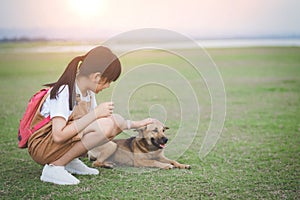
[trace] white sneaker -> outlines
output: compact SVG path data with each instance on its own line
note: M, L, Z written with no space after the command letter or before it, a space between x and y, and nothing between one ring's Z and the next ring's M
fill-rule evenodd
M82 161L77 158L73 160L65 166L65 169L69 172L73 174L86 175L98 175L99 173L99 171L97 169L91 168L85 165Z
M40 180L45 182L49 182L61 185L72 185L79 184L80 181L75 177L66 171L64 166L60 166L50 165L46 164L43 169L42 174L40 178Z

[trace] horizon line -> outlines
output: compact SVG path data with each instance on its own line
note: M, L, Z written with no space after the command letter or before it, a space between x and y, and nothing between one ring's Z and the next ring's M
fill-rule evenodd
M69 32L63 31L59 29L30 28L0 28L0 41L7 40L34 40L50 41L53 40L93 40L106 39L110 38L115 35L121 34L120 30L111 30L105 29L101 30L96 30L90 34L81 31L76 34L71 34L71 37ZM199 33L199 31L176 31L179 33L196 40L209 40L228 39L226 40L235 39L300 39L300 33L285 33L283 32L273 33L221 33L221 34L217 32L213 33ZM167 37L159 35L152 36L154 35L149 36L145 35L145 36L139 38L131 37L127 39L150 40L157 39L172 40L172 38ZM170 30L173 31L177 30Z

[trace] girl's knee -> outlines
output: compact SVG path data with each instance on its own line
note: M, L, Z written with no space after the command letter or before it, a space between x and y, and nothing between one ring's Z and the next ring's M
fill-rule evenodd
M111 117L114 123L115 129L118 129L120 131L124 130L125 128L126 130L127 124L126 120L120 115L118 114L113 114Z
M117 123L114 117L109 117L111 118L102 118L97 120L98 130L99 131L105 135L109 140L113 139L116 135L122 131L119 127L118 122ZM119 115L118 118L119 119L120 119Z
M118 124L122 124L125 120L121 115L118 114L114 114L110 117L113 119L114 123Z
M100 118L102 119L98 119L96 124L97 124L96 131L97 132L106 136L107 138L110 137L111 133L113 130L113 121L111 119L107 118Z

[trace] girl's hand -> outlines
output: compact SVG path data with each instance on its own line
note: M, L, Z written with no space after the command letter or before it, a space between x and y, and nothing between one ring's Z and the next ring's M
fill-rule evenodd
M140 127L145 126L149 124L152 124L154 121L154 119L150 118L146 118L148 119L141 120L139 126Z
M103 103L102 103L95 108L94 111L96 115L97 120L98 118L102 118L111 116L113 112L114 106L113 102L105 102Z
M154 119L150 118L145 119L140 121L131 121L131 128L139 128L147 125L150 124L154 123Z

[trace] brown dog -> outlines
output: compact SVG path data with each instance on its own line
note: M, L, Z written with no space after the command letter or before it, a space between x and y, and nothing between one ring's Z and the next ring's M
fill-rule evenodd
M140 134L136 137L132 137L128 139L117 139L109 142L101 146L95 148L89 151L88 154L89 159L93 161L93 166L98 167L113 168L114 165L122 165L138 167L156 167L164 169L171 169L175 167L182 169L191 169L190 165L181 164L173 160L166 158L163 153L163 149L164 149L168 140L165 135L165 131L169 127L165 127L162 123L157 120L155 120L153 124L150 124L137 130Z

